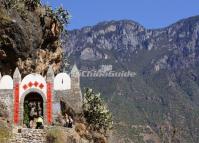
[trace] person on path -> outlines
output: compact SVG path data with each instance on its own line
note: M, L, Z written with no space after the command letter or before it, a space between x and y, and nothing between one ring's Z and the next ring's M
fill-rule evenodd
M37 124L36 129L43 129L44 128L43 123L43 119L40 115L37 119Z
M71 116L68 117L69 121L68 127L71 128L73 127L73 120Z

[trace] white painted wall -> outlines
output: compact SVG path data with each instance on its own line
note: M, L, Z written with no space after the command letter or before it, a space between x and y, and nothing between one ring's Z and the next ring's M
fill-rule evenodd
M0 83L0 89L13 89L13 81L12 77L8 75L5 75L1 78Z
M20 84L20 91L19 96L21 97L24 93L25 92L29 90L30 89L34 88L39 90L44 93L45 97L47 93L47 85L45 79L45 78L38 74L30 74L25 77L24 78ZM29 85L30 81L33 85L31 88ZM35 83L37 82L39 84L36 86L33 84ZM42 84L43 86L43 88L38 87ZM25 90L24 87L26 84L27 86L27 87Z
M60 73L57 75L56 76L54 80L54 90L67 90L71 89L71 79L69 75L65 73Z

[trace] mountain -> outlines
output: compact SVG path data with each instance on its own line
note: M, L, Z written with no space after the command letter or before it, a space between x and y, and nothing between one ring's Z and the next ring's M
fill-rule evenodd
M141 25L133 21L127 20L103 22L96 25L87 27L77 30L69 31L67 37L63 35L62 39L64 42L64 50L71 62L75 62L81 70L97 70L101 68L101 65L106 65L113 68L114 71L132 71L136 73L136 76L132 78L115 78L111 77L107 78L91 77L93 78L81 77L82 87L91 87L98 91L102 92L103 97L113 113L115 126L114 136L115 142L128 143L135 142L139 143L144 142L150 142L195 143L199 142L199 119L199 66L199 16L196 16L181 20L165 28L157 29L146 29Z

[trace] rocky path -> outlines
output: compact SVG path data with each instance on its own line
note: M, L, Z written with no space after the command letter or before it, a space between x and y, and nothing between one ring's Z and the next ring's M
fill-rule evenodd
M13 129L13 136L10 142L13 143L45 143L46 141L46 134L45 130L37 129L31 129L25 128L19 129L15 128L17 129Z
M75 128L56 127L47 127L44 129L33 129L27 128L15 127L12 132L12 138L11 138L9 143L46 143L46 139L47 133L48 131L54 128L54 129L58 128L59 130L63 130L66 136L66 139L70 140L71 139L77 141L73 143L81 142L80 141L80 140L84 143L79 137L79 135L75 132Z

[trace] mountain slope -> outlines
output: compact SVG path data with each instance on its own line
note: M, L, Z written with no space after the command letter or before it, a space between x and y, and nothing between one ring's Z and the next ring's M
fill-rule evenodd
M103 22L93 27L86 27L79 30L70 31L64 44L65 50L72 62L76 62L81 70L90 69L99 69L101 65L112 65L114 71L135 71L137 75L133 78L82 78L82 87L88 86L102 92L106 101L113 112L117 129L116 136L119 137L121 142L137 142L153 140L153 142L163 141L180 142L184 143L191 142L199 142L199 122L198 118L199 112L199 70L198 66L199 60L199 16L195 16L178 22L165 28L152 30L147 29L135 22L126 20L118 21ZM151 134L154 136L149 136Z

